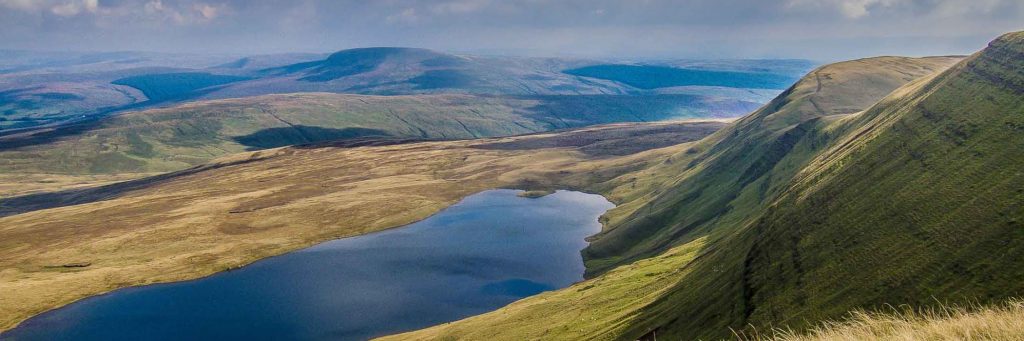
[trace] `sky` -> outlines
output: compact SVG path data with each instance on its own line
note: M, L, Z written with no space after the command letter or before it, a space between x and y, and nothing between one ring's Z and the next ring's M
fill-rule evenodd
M420 47L459 53L572 57L663 58L798 58L826 61L881 55L933 55L966 54L978 50L1001 33L1024 29L1024 0L533 0L54 0L0 0L0 49L63 51L136 51L253 54L296 52L329 52L353 47L390 46Z

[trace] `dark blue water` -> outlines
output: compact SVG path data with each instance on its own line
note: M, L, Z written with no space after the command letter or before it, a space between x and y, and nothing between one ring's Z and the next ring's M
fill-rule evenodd
M613 205L600 196L564 190L538 199L520 198L514 190L496 190L479 193L427 219L404 227L357 237L336 240L198 280L123 289L87 299L33 318L1 337L5 339L56 340L335 339L360 339L417 329L490 311L516 300L544 291L565 287L582 279L584 269L579 251L587 245L583 238L599 231L598 217Z

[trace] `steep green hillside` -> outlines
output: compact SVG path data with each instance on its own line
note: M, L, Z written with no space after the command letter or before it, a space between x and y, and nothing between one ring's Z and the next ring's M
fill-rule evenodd
M813 71L771 103L674 158L672 163L650 171L642 177L657 177L658 185L638 194L644 209L614 217L614 228L598 236L586 251L590 273L598 273L612 267L657 254L688 239L700 236L718 226L743 225L764 209L783 191L796 172L824 146L828 138L816 128L842 115L863 110L896 88L917 78L947 67L958 59L941 57L920 59L893 57L882 57L833 64Z
M609 218L610 229L596 240L588 254L597 278L557 293L516 303L509 308L401 337L406 339L451 336L492 339L533 337L631 339L653 336L670 340L729 338L734 330L788 327L800 330L822 320L843 317L849 310L903 304L923 306L967 300L996 302L1024 293L1024 172L1024 51L1024 33L1013 33L994 41L986 50L942 72L909 83L863 112L839 116L838 105L854 104L819 96L828 80L847 79L825 67L813 73L772 104L657 167L626 176L639 193L653 192L652 197L629 200L630 189L612 191L628 198ZM600 307L563 319L544 308L567 302L558 295L597 289L604 293L573 304ZM623 286L648 279L668 278L654 283L655 297L637 296L647 291ZM887 59L893 74L903 75L914 62L910 59ZM862 90L873 81L848 83L853 93L843 98L868 98ZM933 60L910 69L939 69L950 60ZM844 64L862 76L869 74L862 60ZM601 323L601 317L613 313L621 317L612 327ZM514 336L501 332L505 329L520 332ZM650 260L632 261L661 254Z
M369 96L315 93L262 96L250 98L199 102L170 108L134 112L30 135L0 138L0 173L39 173L92 174L167 171L179 170L220 156L243 151L330 140L376 137L434 140L505 136L607 123L735 116L752 109L757 104L682 95L622 96L572 96L490 97L463 95Z
M832 129L843 134L798 175L788 192L758 220L728 242L729 248L743 247L748 253L733 263L735 274L741 281L721 297L742 304L742 314L734 314L732 326L786 324L801 327L807 321L836 317L853 308L888 304L933 305L937 301L975 299L988 303L1024 293L1024 225L1024 153L1024 32L996 39L988 49L929 81L901 91L862 114L833 124ZM685 322L665 326L676 335L692 335ZM692 307L662 305L659 309L684 314L694 311ZM720 270L736 257L723 250L720 257ZM710 297L708 292L695 291L694 296ZM723 287L723 282L708 284Z

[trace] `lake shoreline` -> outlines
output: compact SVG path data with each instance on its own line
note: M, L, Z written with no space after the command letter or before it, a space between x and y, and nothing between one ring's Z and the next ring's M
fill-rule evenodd
M157 288L169 286L185 285L202 281L218 276L238 271L243 271L249 267L305 251L318 248L324 245L341 241L387 234L392 232L399 231L443 215L450 210L458 209L463 202L483 193L496 192L515 192L510 196L523 200L522 194L527 192L522 190L496 189L494 190L487 190L470 195L455 203L444 208L425 218L410 224L401 225L386 229L372 232L314 243L310 246L285 253L257 259L245 266L238 268L225 269L202 277L178 281L146 284L116 289L100 294L87 297L80 300L31 317L27 321L33 320L63 309L81 301L92 300L98 300L129 290L145 288ZM594 217L595 229L589 233L579 238L580 242L586 243L585 238L599 232L603 227L597 218L614 206L602 196L593 194L583 194L590 196L595 196L611 205ZM576 281L583 280L582 275L583 271L582 264L581 245L580 249L574 252L580 263L580 278ZM550 195L564 192L569 193L584 193L565 191L553 191ZM10 331L16 331L24 327L23 323ZM473 315L459 316L460 319ZM6 338L10 332L4 332ZM529 201L542 199L538 198Z

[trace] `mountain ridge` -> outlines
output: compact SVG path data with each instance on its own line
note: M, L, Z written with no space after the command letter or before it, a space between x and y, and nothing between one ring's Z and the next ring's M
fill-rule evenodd
M758 104L685 95L613 96L524 96L514 97L449 94L384 96L321 93L298 93L193 102L171 107L130 112L94 121L21 136L0 137L0 173L105 174L132 172L174 171L201 164L217 157L248 150L271 148L288 145L365 137L384 137L429 140L448 140L517 135L600 124L685 119L731 117L755 108Z

